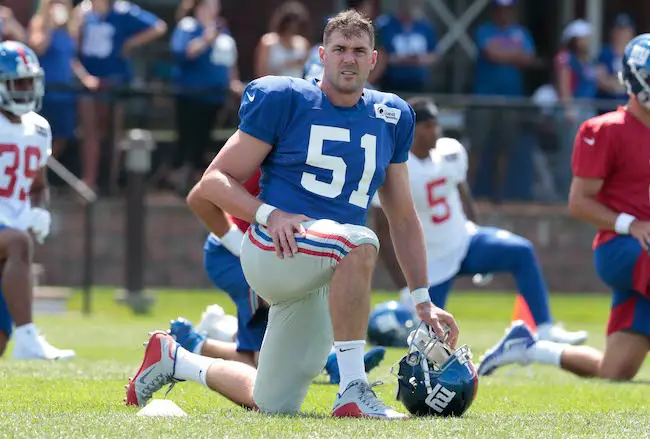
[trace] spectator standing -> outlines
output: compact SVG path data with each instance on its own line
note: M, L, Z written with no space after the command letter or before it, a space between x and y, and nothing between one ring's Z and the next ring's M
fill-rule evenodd
M382 89L386 91L392 91L421 92L427 90L430 82L431 67L437 59L435 51L437 42L434 26L421 10L419 0L401 0L398 4L398 11L394 14L385 14L377 19L378 34L388 57L387 64L381 80Z
M221 7L219 0L185 0L181 6L180 18L173 32L171 40L171 50L174 57L174 83L177 89L176 96L176 119L178 139L172 160L173 169L171 179L177 190L185 196L188 190L200 176L205 168L204 157L209 148L211 136L218 114L228 100L231 93L240 98L243 92L243 85L239 79L237 64L238 53L235 41L219 16Z
M282 4L272 17L270 25L271 31L262 36L256 50L254 68L256 77L271 75L280 75L303 78L304 66L307 59L309 50L309 41L303 36L309 23L309 14L306 8L300 1L290 1Z
M166 24L156 16L134 4L124 0L84 0L78 7L80 22L80 61L88 72L99 79L101 90L127 86L132 82L131 57L135 49L148 44L166 33ZM90 187L96 187L101 142L109 140L109 131L115 136L121 136L123 123L123 105L118 102L114 103L113 118L110 113L111 109L106 95L92 95L80 99L80 119L83 135L83 179ZM111 190L115 189L119 170L118 151L113 149L111 168ZM112 118L114 126L109 126Z
M473 91L476 96L494 98L499 97L520 98L525 95L523 75L525 69L535 65L535 45L529 30L517 22L516 0L492 0L492 20L478 26L475 32L475 40L479 50L475 70ZM500 202L504 196L506 178L514 155L527 156L516 149L526 146L521 144L522 109L510 104L498 107L478 103L470 109L468 116L471 145L470 152L470 164L473 183L472 190L477 198L487 197ZM532 174L532 170L528 170L525 174ZM521 170L522 166L515 166Z

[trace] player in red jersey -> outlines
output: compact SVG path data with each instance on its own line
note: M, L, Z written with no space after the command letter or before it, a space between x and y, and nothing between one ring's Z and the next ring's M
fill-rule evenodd
M479 374L486 375L504 364L537 362L554 364L579 375L619 380L631 380L637 374L650 350L650 67L650 33L636 36L626 47L620 79L627 88L629 99L627 107L585 121L576 135L572 160L573 178L569 200L569 208L572 215L599 228L593 243L595 267L599 278L613 290L612 305L607 330L605 353L587 347L577 347L536 341L523 323L517 323L497 345L487 353L479 368Z

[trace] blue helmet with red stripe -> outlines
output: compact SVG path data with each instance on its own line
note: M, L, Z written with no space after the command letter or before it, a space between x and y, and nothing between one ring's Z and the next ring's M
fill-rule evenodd
M39 111L44 93L44 74L36 55L29 47L22 43L14 41L5 41L0 43L0 108L17 116L23 115L32 111Z
M418 328L409 335L409 350L391 370L397 377L396 397L406 408L410 413L416 416L460 416L467 411L475 398L478 388L478 379L476 370L471 360L472 356L468 346L464 345L454 351L447 344L443 342L425 325L421 323Z
M636 36L625 46L622 62L622 69L619 73L619 78L622 84L626 87L628 94L634 96L640 104L650 109L650 32Z

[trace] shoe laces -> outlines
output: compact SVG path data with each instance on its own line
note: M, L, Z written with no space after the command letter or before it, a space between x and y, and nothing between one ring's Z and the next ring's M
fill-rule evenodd
M370 384L365 383L361 383L360 388L360 394L359 398L361 402L370 408L371 410L379 412L390 408L379 399L376 394L372 388L373 387L385 384L381 381L376 381Z
M154 393L159 390L166 384L171 383L170 387L165 394L165 398L177 382L174 379L172 374L159 374L149 382L144 388L142 392L147 399L151 398Z

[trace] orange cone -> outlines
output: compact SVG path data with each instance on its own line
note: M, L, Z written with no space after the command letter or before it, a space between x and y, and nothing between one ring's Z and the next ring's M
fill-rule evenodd
M516 294L516 298L513 312L512 321L523 320L529 327L533 332L537 329L533 318L529 308L524 298L520 294Z

